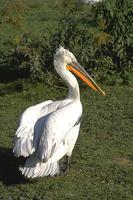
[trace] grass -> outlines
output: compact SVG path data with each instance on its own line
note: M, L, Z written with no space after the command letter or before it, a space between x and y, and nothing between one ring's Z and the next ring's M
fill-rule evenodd
M111 87L103 87L107 94L106 98L92 91L86 87L81 88L81 99L84 109L80 134L71 159L71 167L68 176L46 177L32 181L25 180L18 170L19 163L23 160L14 158L12 151L14 134L17 126L18 118L21 112L27 107L47 99L59 99L65 96L67 89L62 92L62 89L56 86L52 87L39 83L28 83L23 80L19 82L19 86L17 82L4 84L0 84L0 199L5 200L55 200L59 199L72 200L125 200L133 200L133 189L132 185L133 173L133 148L132 136L133 130L133 100L133 89L127 86Z
M30 34L31 38L39 39L40 38L45 40L45 35L48 39L49 38L54 34L52 33L56 33L61 19L62 19L65 12L65 9L62 4L61 1L49 0L51 1L45 0L46 1L40 0L29 0L31 1L21 0L20 3L21 6L21 2L24 8L24 11L21 7L19 11L15 12L14 10L15 9L10 6L10 10L7 5L12 3L14 3L7 0L1 0L0 3L0 17L1 15L0 24L0 42L2 43L10 39L11 40L18 40L23 34L28 33ZM77 11L76 17L82 21L79 26L87 26L88 28L88 23L86 24L85 20L81 20L88 14L89 6L82 6L82 8ZM14 17L16 21L21 25L19 26L12 22L12 20L8 21L7 18L11 17L9 18ZM18 4L19 1L14 1ZM18 18L21 16L21 17L20 21Z

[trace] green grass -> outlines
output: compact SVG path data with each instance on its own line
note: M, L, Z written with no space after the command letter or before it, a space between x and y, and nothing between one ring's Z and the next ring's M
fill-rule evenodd
M57 29L60 22L60 20L63 16L65 12L65 8L62 5L61 1L49 0L51 1L45 0L46 1L40 0L31 0L29 1L25 0L21 0L22 3L24 7L24 13L20 8L20 12L14 13L13 9L11 7L8 11L7 6L9 2L10 4L10 1L6 0L1 0L0 3L0 13L4 11L2 10L5 9L7 13L5 14L7 15L2 15L0 19L1 22L0 27L0 42L3 43L3 41L7 41L8 39L13 40L15 40L25 33L29 33L31 38L41 38L41 39L46 36L47 38L51 38L52 34L57 32ZM84 26L84 22L88 28L88 24L83 20L82 19L88 12L88 6L83 7L82 5L82 9L77 12L76 17L79 18L79 22L81 19L82 21L79 26ZM18 20L20 23L20 27L16 25L12 24L12 22L9 22L5 19L10 16L16 16L16 21L19 15L22 17L22 20ZM20 1L15 1L18 2Z
M11 2L7 0L5 1L2 0L0 3L0 14L3 9L7 10L7 14L6 15L1 17L2 24L1 22L0 27L0 42L2 43L10 39L11 40L15 40L19 38L25 33L29 33L32 38L38 38L46 36L50 36L55 30L56 25L57 27L57 20L59 11L57 6L56 5L54 0L48 1L36 0L32 0L28 1L24 0L20 1L23 3L24 8L24 12L21 11L14 14L13 9L9 9L9 11L8 11L6 6ZM18 20L19 23L20 21L20 26L15 25L11 22L7 22L6 18L11 16L15 16L16 14L16 21L19 15L19 13L22 18L22 20Z
M63 93L62 89L55 86L54 88L39 83L35 84L20 81L19 86L16 82L0 85L0 168L0 199L5 200L55 200L59 199L72 200L125 200L133 200L133 187L132 183L133 175L133 144L132 140L133 130L133 88L125 86L117 87L102 87L107 93L106 98L92 91L86 87L81 88L81 98L84 110L82 120L80 135L76 144L71 160L71 167L68 176L46 177L32 181L25 180L18 171L18 167L20 160L16 159L11 152L13 145L13 140L19 116L25 108L47 99L59 99L64 97L67 91L65 88Z

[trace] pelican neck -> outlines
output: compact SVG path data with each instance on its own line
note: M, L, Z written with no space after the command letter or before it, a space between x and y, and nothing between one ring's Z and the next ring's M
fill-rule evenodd
M76 78L70 71L66 70L65 71L61 76L63 80L64 80L68 87L68 91L67 98L74 100L80 100L80 93L79 86L78 82Z

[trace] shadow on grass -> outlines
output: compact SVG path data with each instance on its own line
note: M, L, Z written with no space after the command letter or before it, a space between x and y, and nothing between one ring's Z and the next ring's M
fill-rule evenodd
M0 83L5 83L17 80L21 78L28 78L29 76L29 71L25 69L19 69L14 67L13 69L12 66L8 65L3 65L5 64L1 65L0 63Z
M29 181L27 180L22 176L20 171L19 170L19 166L23 164L24 164L25 161L24 158L15 158L12 152L12 149L7 149L3 147L0 147L0 180L3 184L7 185L22 184L26 183Z

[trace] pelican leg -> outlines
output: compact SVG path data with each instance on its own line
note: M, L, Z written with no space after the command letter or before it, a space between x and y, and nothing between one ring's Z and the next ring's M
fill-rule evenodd
M65 156L65 160L60 166L60 175L67 175L68 172L70 168L70 157L69 156Z
M64 173L67 174L70 168L70 157L68 156L66 156L66 167Z

